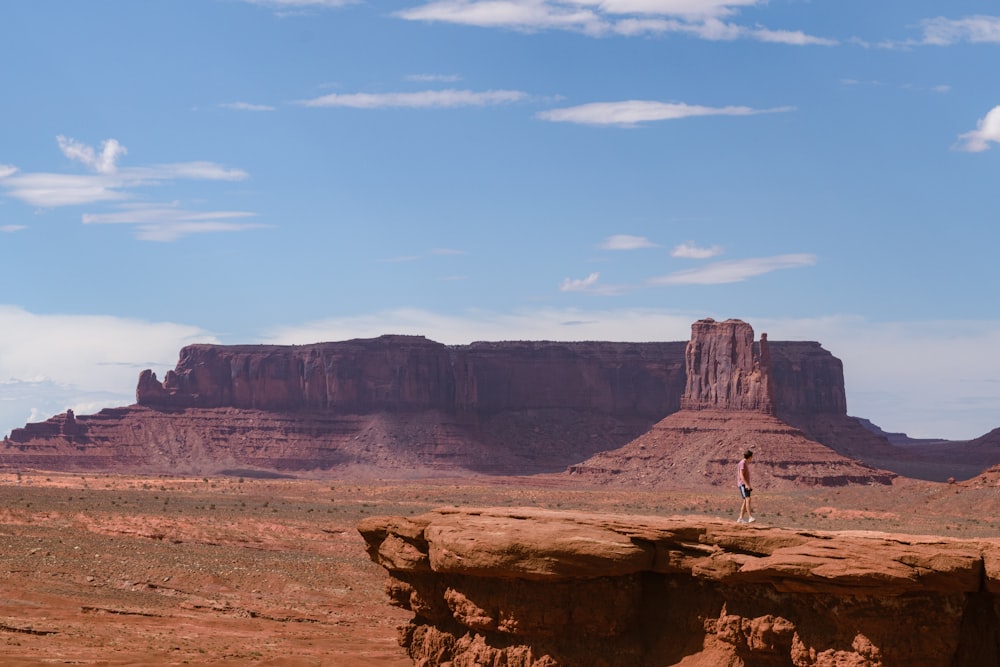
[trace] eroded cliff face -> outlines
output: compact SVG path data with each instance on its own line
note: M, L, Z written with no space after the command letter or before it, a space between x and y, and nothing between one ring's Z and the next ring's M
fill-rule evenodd
M695 322L685 352L686 385L679 409L652 426L647 432L617 449L603 451L569 467L568 473L595 483L623 485L693 487L732 485L735 466L746 450L754 450L755 488L774 488L801 485L891 484L896 475L860 462L848 454L859 452L876 453L890 459L898 453L887 441L864 429L846 415L841 364L814 343L775 345L783 353L772 355L766 333L755 344L752 326L738 320L717 321L706 319Z
M384 410L445 410L488 414L525 409L574 409L657 418L678 408L684 388L684 343L532 342L476 343L466 346L448 346L417 336L386 336L370 339L300 346L230 346L194 345L183 348L178 365L159 383L151 370L142 373L137 390L137 404L153 407L230 407L276 411L323 410L357 414Z
M846 433L844 440L875 439L867 430L848 428L841 363L816 343L753 342L753 329L742 321L695 322L690 342L637 343L520 341L448 346L417 336L395 336L298 346L187 346L161 383L150 369L139 375L135 406L104 410L96 415L61 415L13 431L0 450L0 463L56 469L116 469L202 473L248 466L287 471L363 466L407 472L441 468L513 474L561 471L597 453L622 447L685 405L704 414L720 411L799 417L796 426L808 431L808 424L829 424L830 444ZM830 468L828 477L859 479Z
M770 363L770 352L766 334L762 334L759 345L754 343L754 332L750 324L737 320L715 321L710 318L693 323L691 338L685 350L686 385L680 408L687 410L711 409L716 410L749 410L773 414L775 409Z
M451 508L415 517L373 517L358 525L372 560L387 569L389 602L413 612L413 620L402 631L401 642L417 665L505 665L509 667L601 666L792 667L978 667L1000 663L1000 543L875 533L812 532L738 525L719 520L557 512L527 508Z

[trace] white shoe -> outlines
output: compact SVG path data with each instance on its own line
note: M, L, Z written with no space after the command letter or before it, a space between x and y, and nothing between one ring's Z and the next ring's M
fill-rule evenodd
M744 524L742 523L747 523L747 520L741 517L737 519L737 523Z
M753 523L755 520L755 518L751 516L746 520L746 523Z

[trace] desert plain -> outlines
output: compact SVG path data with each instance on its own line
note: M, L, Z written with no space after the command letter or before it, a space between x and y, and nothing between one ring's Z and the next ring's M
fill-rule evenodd
M565 474L518 477L442 475L415 479L388 479L366 474L340 479L263 478L252 476L146 476L26 471L0 472L0 652L3 664L173 665L368 666L401 667L412 664L396 640L410 613L390 606L384 588L387 573L369 559L356 525L373 515L415 515L442 506L504 506L608 512L624 515L685 516L735 520L740 503L735 490L724 486L670 490L642 490L619 485L588 485ZM901 479L890 485L769 489L768 479L759 479L754 500L758 520L748 531L775 526L821 530L853 530L975 538L1000 538L1000 487L989 474L953 484Z

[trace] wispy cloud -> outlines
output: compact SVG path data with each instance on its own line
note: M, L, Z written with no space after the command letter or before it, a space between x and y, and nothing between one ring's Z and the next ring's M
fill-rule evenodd
M362 109L395 108L443 108L491 106L517 102L528 97L527 93L511 90L492 90L479 92L467 90L448 89L411 92L330 94L317 98L299 101L298 104L309 107L344 107Z
M362 0L242 0L247 3L276 10L294 11L298 10L338 8L357 3Z
M903 90L919 93L928 93L945 94L951 92L951 86L947 84L930 85L930 86L911 83L890 84L879 80L862 80L850 78L844 78L839 82L846 87L859 87L864 86L880 88L890 86Z
M920 23L923 33L922 44L930 45L947 46L962 42L975 43L1000 43L1000 16L975 15L958 19L951 19L940 17L925 20Z
M787 106L768 109L759 109L743 106L712 107L682 103L636 100L615 102L601 102L539 112L536 116L541 119L554 122L567 122L580 124L625 127L632 127L645 122L672 120L703 116L745 116L768 113L778 113L794 111L794 107Z
M393 263L414 262L424 260L429 256L444 257L454 257L466 255L467 251L460 249L443 247L431 248L426 254L419 254L395 256L381 259L380 261L388 263Z
M414 74L406 76L406 80L415 82L430 83L453 83L461 80L461 77L457 75L441 74L428 74Z
M114 174L117 170L117 160L127 153L127 149L114 139L109 139L102 142L100 152L95 151L92 147L70 138L60 135L56 139L60 148L66 157L80 162L86 166L101 174Z
M780 269L801 268L815 264L817 258L811 254L800 253L758 258L751 258L714 262L701 267L675 272L667 275L651 278L647 282L651 285L708 285L741 282L753 277L766 274Z
M0 232L7 233L12 233L20 231L28 228L23 225L9 224L7 225L0 226Z
M605 250L633 250L647 248L653 248L660 247L645 237L622 234L613 235L604 240L598 247Z
M157 241L173 241L192 234L215 232L238 232L267 226L257 223L244 223L232 221L256 216L254 213L243 211L188 211L180 208L179 201L167 204L146 203L123 205L117 212L98 214L83 214L83 224L128 224L136 226L136 235L140 240Z
M990 149L990 143L1000 143L1000 105L993 108L981 119L977 123L976 129L959 136L955 149L970 152L980 152Z
M142 187L167 184L182 180L207 181L240 181L248 178L247 172L206 161L198 161L129 167L118 165L119 160L127 154L127 149L114 139L104 140L99 150L76 140L59 135L56 140L64 156L82 165L94 173L80 174L46 173L22 173L12 166L0 166L0 188L10 197L43 209L70 206L92 205L138 199L137 190ZM81 219L86 224L106 224L111 223L136 225L136 237L143 240L170 241L193 233L236 231L257 228L264 225L232 222L233 219L252 217L254 213L242 211L220 211L194 212L181 209L179 203L164 204L129 201L111 212L86 212Z
M127 149L112 138L104 141L99 152L81 142L61 136L56 138L60 148L65 156L84 165L96 174L22 173L12 166L0 167L0 187L4 188L9 196L34 206L48 208L120 200L134 196L128 190L147 185L153 185L176 180L212 180L235 181L246 179L249 175L242 170L227 168L212 162L201 161L121 168L117 163L119 158L127 154Z
M569 292L587 291L597 284L600 277L599 273L595 272L590 274L585 278L581 279L575 279L565 278L560 286L560 291Z
M241 111L266 112L274 111L275 107L268 105L248 103L246 102L234 102L232 103L227 103L220 105L221 107Z
M713 257L722 253L724 249L720 246L702 247L697 246L694 242L689 241L675 246L671 251L671 256L676 258L705 259Z
M575 292L588 294L598 296L618 296L630 290L627 286L619 285L606 285L600 284L600 274L595 272L582 279L575 279L565 278L560 285L559 289L563 292Z
M763 5L760 0L432 0L419 6L397 12L396 16L407 20L452 23L483 27L501 28L531 32L547 30L568 30L594 36L615 34L628 36L669 33L682 33L709 40L753 39L766 42L796 45L834 45L836 40L818 37L794 30L774 30L758 25L744 25L734 22L741 8Z

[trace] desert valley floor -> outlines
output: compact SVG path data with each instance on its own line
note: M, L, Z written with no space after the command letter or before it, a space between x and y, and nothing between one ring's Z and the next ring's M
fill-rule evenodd
M738 503L734 490L715 487L689 491L653 492L606 486L585 487L566 477L443 477L422 480L264 479L249 477L155 477L10 471L0 473L0 649L4 665L64 664L139 665L405 666L412 664L397 643L397 629L410 614L390 606L383 590L387 574L369 560L356 526L363 518L379 514L410 515L443 506L509 506L610 512L626 515L694 515L735 520ZM901 481L891 486L818 487L778 492L761 487L755 500L759 521L747 530L777 526L823 530L854 530L961 537L1000 538L1000 489L990 477L955 484Z

